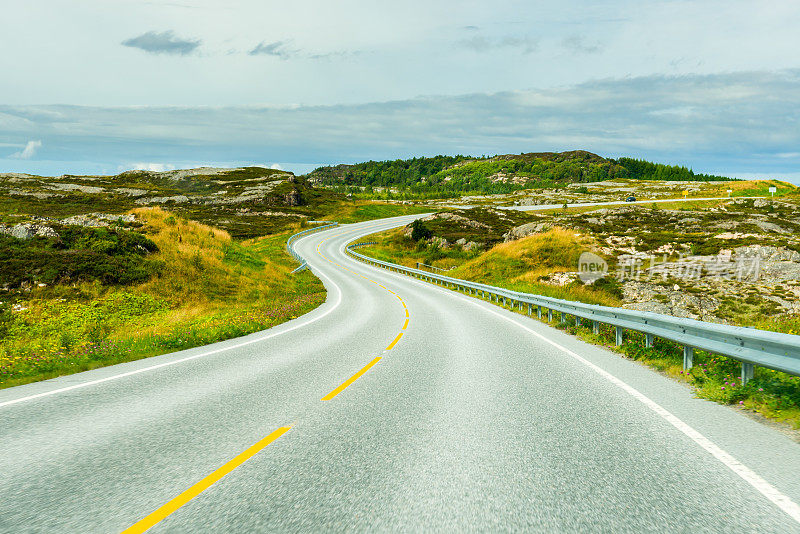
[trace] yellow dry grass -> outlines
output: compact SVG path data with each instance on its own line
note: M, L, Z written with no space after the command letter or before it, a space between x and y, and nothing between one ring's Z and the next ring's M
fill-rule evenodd
M257 248L264 238L252 240L244 243L234 243L230 235L225 231L196 222L176 217L159 208L142 208L134 211L138 218L146 223L148 235L160 249L154 258L164 261L165 271L141 286L140 290L167 298L174 304L187 306L185 314L195 307L197 315L201 315L216 304L242 300L251 301L255 293L269 294L286 282L289 265L280 266L271 258L262 254L251 254L251 248Z
M579 285L557 286L539 282L540 277L557 272L568 272L577 270L578 260L582 252L596 249L594 240L568 229L555 227L545 232L535 234L519 240L500 244L450 272L451 276L538 294L567 299L613 306L619 306L619 300L607 292L588 286Z

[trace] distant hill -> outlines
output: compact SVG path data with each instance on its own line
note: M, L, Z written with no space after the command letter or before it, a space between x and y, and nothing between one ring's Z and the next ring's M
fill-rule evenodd
M319 168L306 175L311 183L335 188L343 192L370 191L377 187L395 189L399 192L422 197L444 197L468 194L508 193L519 189L559 187L572 183L586 183L618 178L693 181L707 181L730 180L730 178L695 173L686 167L665 165L629 158L611 159L583 150L560 152L548 152L496 155L492 157L440 156L388 161L371 161L350 165L344 164Z
M161 206L183 217L225 229L234 237L245 238L269 234L304 219L322 217L327 211L326 206L341 201L343 197L332 190L312 187L304 177L298 177L289 172L257 167L245 167L233 169L202 168L159 172L141 170L124 172L114 176L86 176L64 175L56 177L46 177L15 173L0 174L0 223L16 223L18 217L25 215L37 216L44 214L51 218L76 217L91 213L121 214L138 207Z

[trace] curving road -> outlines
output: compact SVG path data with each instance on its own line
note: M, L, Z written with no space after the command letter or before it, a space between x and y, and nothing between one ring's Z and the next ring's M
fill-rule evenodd
M357 237L409 222L407 217L350 225L308 236L295 245L328 288L328 302L308 315L264 332L218 344L0 391L0 531L5 532L154 532L479 531L666 532L800 532L800 446L784 434L729 408L693 398L685 386L538 322L472 298L355 262L343 254L343 245Z

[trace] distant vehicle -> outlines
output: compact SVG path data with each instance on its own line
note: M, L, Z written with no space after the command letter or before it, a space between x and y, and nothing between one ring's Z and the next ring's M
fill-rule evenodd
M626 202L634 202L636 201L636 197L632 195L625 199Z

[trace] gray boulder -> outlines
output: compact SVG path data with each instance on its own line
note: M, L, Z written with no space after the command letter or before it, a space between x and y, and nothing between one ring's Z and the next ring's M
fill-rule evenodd
M40 237L59 238L58 233L50 227L33 223L20 223L11 228L5 227L1 231L18 239L26 240L35 237Z

